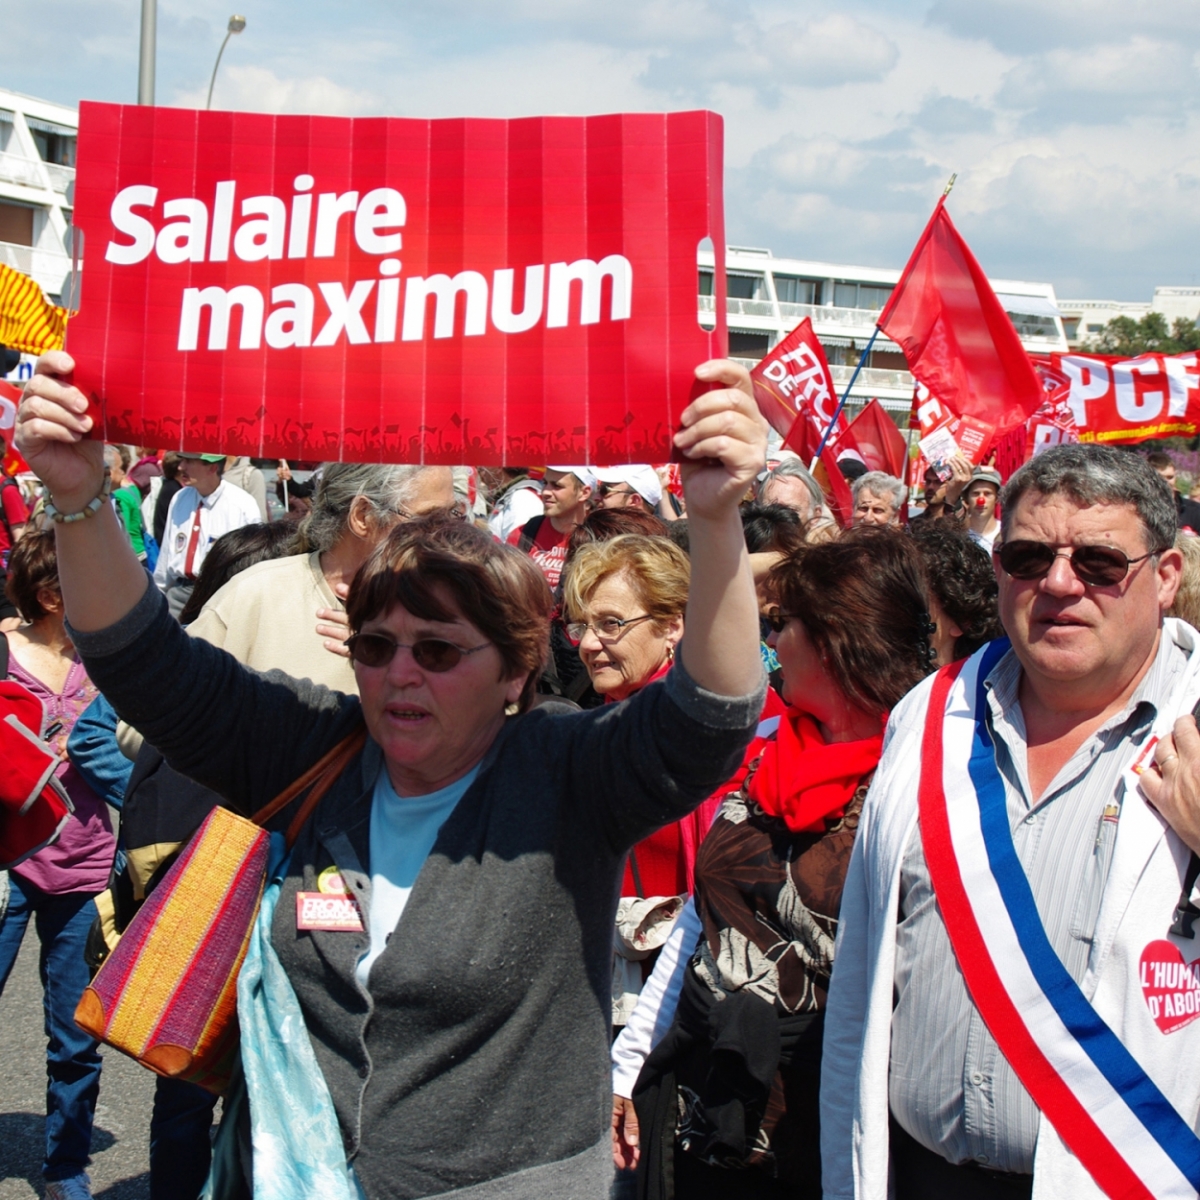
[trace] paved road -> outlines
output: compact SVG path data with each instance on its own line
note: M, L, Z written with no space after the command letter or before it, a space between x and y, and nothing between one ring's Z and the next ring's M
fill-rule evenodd
M38 942L31 927L0 1002L0 1200L31 1200L42 1195L41 1165L44 1153L45 1048L40 983L37 970ZM106 1051L93 1139L91 1175L94 1195L103 1200L148 1200L148 1130L154 1076L117 1052Z

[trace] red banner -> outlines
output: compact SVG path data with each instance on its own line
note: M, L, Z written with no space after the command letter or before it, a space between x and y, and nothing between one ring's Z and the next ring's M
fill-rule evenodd
M1080 442L1134 442L1174 436L1195 436L1200 430L1200 355L1194 352L1175 355L1145 354L1133 358L1080 354L1057 354L1033 360L1048 392L1050 406L1059 408L1053 421L1041 420L1041 440L1030 444L1030 454L1064 439L1051 426L1057 427L1070 441L1076 431Z
M772 349L750 372L760 411L789 447L807 463L812 460L828 429L838 405L838 398L823 347L813 330L811 320L806 317L792 332ZM845 434L847 423L843 412L839 416L831 441Z
M710 112L512 120L353 119L224 113L86 103L81 106L74 220L86 236L81 310L70 323L68 347L78 364L76 381L93 396L105 439L153 446L291 458L470 464L663 461L671 455L670 434L695 389L694 365L726 352L724 273L716 270L715 330L697 324L696 252L700 239L711 237L723 264L722 122Z

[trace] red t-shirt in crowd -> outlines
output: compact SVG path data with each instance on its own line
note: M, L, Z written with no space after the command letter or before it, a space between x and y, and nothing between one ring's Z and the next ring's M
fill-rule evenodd
M3 516L0 520L0 555L12 548L10 527L22 525L28 521L29 511L24 501L19 487L14 483L8 483L0 475L0 503L3 509Z
M566 559L570 532L560 533L554 528L549 518L543 518L529 553L534 562L541 568L551 589L557 588ZM507 540L509 545L519 545L525 525L512 532Z

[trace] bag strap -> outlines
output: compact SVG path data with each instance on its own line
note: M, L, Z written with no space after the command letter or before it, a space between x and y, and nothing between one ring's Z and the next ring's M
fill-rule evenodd
M545 515L539 515L530 519L522 528L517 547L524 552L529 553L533 548L542 525L545 519Z
M318 761L251 818L256 825L263 826L290 803L307 788L311 790L289 825L284 836L289 850L311 814L349 763L363 748L366 738L366 727L361 725L340 741Z

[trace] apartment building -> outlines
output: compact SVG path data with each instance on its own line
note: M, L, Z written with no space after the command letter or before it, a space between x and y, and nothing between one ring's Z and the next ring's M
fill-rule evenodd
M727 309L731 356L753 366L805 317L811 318L815 333L824 345L836 386L844 389L874 331L877 318L900 277L900 270L775 257L769 249L729 246L726 253ZM1030 353L1066 352L1068 347L1053 284L998 279L990 281ZM908 413L913 396L913 380L899 346L880 333L847 401L856 408L877 397L888 410ZM699 322L710 325L713 319L713 252L699 252Z
M1060 300L1059 305L1066 338L1070 348L1077 349L1091 338L1103 332L1108 322L1117 317L1124 316L1138 322L1151 312L1161 313L1166 319L1169 328L1177 319L1182 318L1194 323L1200 320L1200 287L1156 286L1151 302L1125 302L1110 300Z
M34 278L54 303L59 303L71 268L69 239L78 117L74 109L0 89L0 261Z

